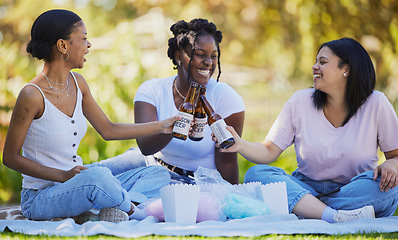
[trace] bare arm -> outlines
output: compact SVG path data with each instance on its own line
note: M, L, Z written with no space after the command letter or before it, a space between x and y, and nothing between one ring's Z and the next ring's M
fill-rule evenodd
M165 147L172 139L172 134L165 134L159 133L161 134L157 134L149 136L137 138L137 144L141 151L145 155L150 155L155 153L159 151ZM156 111L156 107L148 103L144 102L135 102L134 110L135 114L135 123L140 124L159 120Z
M35 117L43 112L44 107L43 98L40 93L35 87L27 86L20 93L14 108L9 127L3 151L3 164L8 167L14 170L27 175L38 178L52 181L63 182L71 178L82 170L87 169L82 166L77 166L68 171L61 170L44 166L31 160L21 155L21 150L26 137L27 132L31 124Z
M160 121L155 120L144 123L137 124L119 123L115 123L110 121L106 115L98 105L92 96L90 89L85 80L80 75L76 74L79 80L79 86L82 92L83 96L83 112L85 116L92 125L101 136L106 140L118 140L133 139L138 138L144 136L157 134L161 133L165 133L167 134L171 133L173 124L177 118L174 117Z
M220 152L217 147L215 149L215 162L217 169L220 173L224 179L233 184L239 184L239 175L238 156L236 152L224 153ZM239 136L241 136L243 130L244 120L244 116L245 112L239 112L232 115L224 119L228 126L233 126Z
M384 153L386 158L386 161L381 164L377 167L375 168L374 173L374 179L376 179L380 173L381 177L381 178L379 186L380 186L380 191L387 191L391 189L396 187L398 184L398 149L397 149Z
M227 128L232 134L235 139L235 144L232 146L224 150L220 149L221 152L236 152L240 153L243 157L251 162L258 164L268 164L276 160L280 155L283 151L276 145L267 139L260 143L255 143L247 141L239 137L239 136L233 127L229 126ZM218 147L220 145L217 143Z

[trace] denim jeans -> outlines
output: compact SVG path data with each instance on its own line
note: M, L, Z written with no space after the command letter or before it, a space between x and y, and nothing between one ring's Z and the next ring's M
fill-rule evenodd
M99 166L103 166L107 167L111 169L113 174L117 174L131 168L150 166L160 166L164 168L165 170L169 172L171 180L170 184L177 184L181 183L192 184L196 184L193 178L186 176L180 175L176 173L171 171L165 167L162 166L155 159L152 155L144 156L141 152L138 147L136 148L132 148L128 150L122 154L116 156L96 163L90 164L91 167L92 165Z
M341 209L350 210L360 208L367 205L373 205L376 217L383 217L393 215L398 205L398 187L391 189L387 192L381 192L379 186L380 180L380 176L375 180L373 180L373 171L368 171L360 174L351 179L349 183L345 184L338 183L330 180L318 181L308 178L297 170L290 175L285 173L285 171L279 168L267 165L257 165L250 168L245 175L245 182L261 181L264 184L275 182L286 182L287 190L289 212L291 212L299 200L306 194L316 195L334 192L320 198L320 200L330 207L337 210ZM340 190L333 192L336 189Z
M116 165L108 165L109 161L105 160L97 163L87 165L88 169L83 171L67 181L63 183L59 183L40 190L24 189L21 192L21 208L24 216L29 219L38 220L47 220L59 217L65 218L77 216L93 208L99 209L107 207L115 207L127 212L131 209L131 202L142 203L149 198L158 197L160 188L170 183L170 176L167 170L159 166L142 167L130 169Z

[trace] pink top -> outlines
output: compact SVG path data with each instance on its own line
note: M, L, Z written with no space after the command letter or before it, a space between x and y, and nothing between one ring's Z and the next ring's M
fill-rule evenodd
M374 91L345 126L336 128L327 120L322 110L316 109L313 103L312 95L315 89L304 89L294 93L285 105L268 133L267 138L283 150L294 143L299 171L308 177L315 180L332 180L341 183L348 183L352 177L366 171L372 170L378 165L378 146L382 152L398 149L398 121L397 116L391 104L382 92Z

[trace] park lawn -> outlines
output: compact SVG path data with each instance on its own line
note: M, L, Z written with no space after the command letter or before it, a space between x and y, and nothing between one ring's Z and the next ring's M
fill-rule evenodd
M379 240L386 239L398 239L398 233L396 232L394 233L383 233L361 234L332 235L307 234L305 235L279 235L275 234L252 237L212 237L190 236L175 237L173 236L149 236L136 238L134 239L141 240L181 240L192 239L199 240L203 239L210 240L235 240L239 239L252 240L279 240L283 239L296 240L330 240L334 239L349 240L360 240L375 239ZM95 240L100 239L111 240L122 239L122 238L104 235L87 236L69 237L52 236L42 235L35 235L33 236L16 233L9 232L5 231L0 235L0 239L15 240L25 240L23 239L32 240L48 240L46 239L56 240L60 239L65 240L69 239L88 240Z

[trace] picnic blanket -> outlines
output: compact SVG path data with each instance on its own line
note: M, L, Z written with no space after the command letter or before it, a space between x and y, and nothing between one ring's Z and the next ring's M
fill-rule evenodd
M102 234L127 238L132 238L153 235L184 236L188 236L192 235L210 237L228 237L239 236L248 237L272 234L347 234L380 232L378 233L398 232L398 216L373 219L361 219L346 223L331 224L321 220L305 219L298 219L294 214L276 215L267 215L231 220L225 222L219 221L205 221L197 224L185 225L167 222L158 222L155 218L150 216L141 221L133 220L118 223L104 222L87 222L80 225L75 223L73 219L57 219L53 221L31 221L24 218L21 213L19 207L12 207L0 210L0 222L0 231L3 232L7 229L16 233L22 233L30 235L71 236L88 236Z

